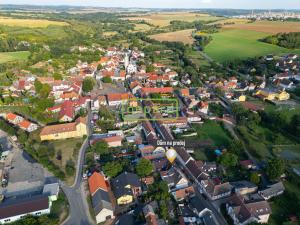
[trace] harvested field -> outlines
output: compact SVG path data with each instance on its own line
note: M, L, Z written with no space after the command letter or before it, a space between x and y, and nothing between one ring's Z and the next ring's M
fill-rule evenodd
M193 39L192 35L193 29L187 29L189 30L184 30L173 32L163 33L152 35L149 36L149 37L159 41L163 41L178 42L182 42L185 44L193 44L194 39Z
M47 27L50 25L63 26L65 26L69 24L64 22L46 20L36 19L18 19L6 17L0 17L0 25L14 26L27 27L33 28L42 27L42 28Z
M186 12L171 12L167 13L158 13L145 15L141 15L133 17L127 17L122 19L136 21L141 21L143 20L147 22L156 26L162 27L170 25L170 22L176 20L191 22L198 20L205 21L213 21L218 20L223 18L221 17L212 16L208 14L202 14Z
M270 34L275 34L284 32L288 33L289 32L300 32L300 22L288 22L270 21L256 21L258 22L242 24L224 25L223 29L226 30L233 30L233 29L254 31L267 33Z
M218 24L224 25L224 24L228 23L241 24L245 24L249 22L251 20L246 19L232 18L228 19L226 19L217 21L210 23L209 24L209 25Z

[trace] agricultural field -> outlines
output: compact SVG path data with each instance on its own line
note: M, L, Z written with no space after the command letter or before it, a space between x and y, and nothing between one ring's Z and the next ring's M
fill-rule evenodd
M251 20L246 19L232 18L227 18L229 19L225 19L219 20L208 24L211 25L218 24L223 25L227 23L241 24L245 24L249 22Z
M110 37L115 35L118 34L117 32L113 31L106 31L108 32L103 32L103 35L106 37Z
M44 28L50 26L48 25L62 26L66 26L69 24L65 22L53 21L48 20L32 19L20 19L5 17L0 17L0 25L13 26L25 27L34 28Z
M156 26L162 27L170 25L170 22L176 20L191 22L198 20L203 21L213 21L218 20L223 18L221 17L212 16L208 14L201 14L186 12L170 12L168 13L157 13L145 15L141 15L132 17L127 17L122 19L136 21L138 21L144 20L145 21Z
M0 55L0 64L8 62L17 61L25 60L29 57L30 53L27 51L20 51L16 52L1 52Z
M257 22L249 23L238 23L230 25L224 25L223 28L225 30L246 30L251 31L262 32L270 34L284 33L295 32L300 32L300 22L289 22L269 21L255 21Z
M182 42L185 44L193 44L194 40L192 36L193 29L186 29L188 30L183 30L172 32L156 34L154 35L150 35L149 37L159 41L163 41L178 42Z
M150 26L146 24L138 24L140 23L136 24L135 23L134 32L143 32L147 31L151 29L151 26Z
M222 62L231 61L237 59L244 59L250 57L260 56L270 54L281 54L293 51L278 46L265 43L258 41L266 36L269 35L263 32L235 29L231 30L222 31L218 33L212 34L213 40L206 46L205 51L207 54L215 60ZM295 50L292 52L298 53L300 50Z

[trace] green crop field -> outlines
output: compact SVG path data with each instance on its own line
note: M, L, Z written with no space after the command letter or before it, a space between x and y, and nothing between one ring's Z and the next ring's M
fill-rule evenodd
M227 30L217 33L213 34L213 39L210 44L206 47L205 52L211 57L215 60L221 62L230 61L236 59L241 59L245 58L265 55L270 54L280 54L290 52L295 52L299 53L300 50L291 50L287 49L277 46L261 42L258 40L264 37L268 36L268 34L262 32L243 30Z
M13 61L26 60L30 54L28 51L20 51L16 52L1 52L0 55L0 64L3 63L9 62Z

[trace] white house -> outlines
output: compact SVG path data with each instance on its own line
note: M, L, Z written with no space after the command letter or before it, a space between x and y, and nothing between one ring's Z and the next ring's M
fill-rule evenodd
M18 199L11 201L5 202L0 204L0 224L5 224L9 223L14 222L23 218L28 215L37 216L45 215L46 214L50 214L52 202L50 201L49 200L47 195L37 195L39 196L34 196L29 198L23 199Z

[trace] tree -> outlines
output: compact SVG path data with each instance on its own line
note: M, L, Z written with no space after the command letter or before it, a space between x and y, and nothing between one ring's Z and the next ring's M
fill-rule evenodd
M230 152L235 154L238 155L242 155L243 153L243 143L239 140L233 140L229 146L228 148Z
M54 79L57 80L62 80L63 79L62 75L58 73L54 73L53 76Z
M103 167L103 170L106 175L113 178L114 177L115 177L120 174L123 170L123 166L122 163L121 163L117 161L107 162Z
M238 162L238 158L237 155L236 155L232 153L227 152L227 153L221 155L218 160L220 164L224 166L225 167L232 167L236 166Z
M39 93L43 86L43 85L37 78L34 83L35 90L38 94Z
M100 64L98 64L97 69L98 70L102 70L103 68L104 67Z
M146 72L149 73L154 72L155 71L155 67L151 64L152 65L147 65L146 68Z
M250 182L255 183L253 184L259 185L260 183L260 177L257 172L251 172L250 175Z
M69 159L66 164L65 168L67 175L73 175L75 172L75 162L74 164L73 160Z
M89 77L88 77L83 80L82 89L85 93L90 92L93 88L95 84L95 80L93 78Z
M269 159L266 169L266 174L268 175L269 179L274 180L278 179L284 172L285 168L285 164L283 160L279 158L274 158L270 160Z
M92 148L93 151L101 155L108 154L109 152L109 147L107 143L108 142L102 141L98 141L100 142L95 142L97 143L93 145Z
M112 81L111 77L107 76L106 76L102 78L102 81L105 83L112 83Z
M136 169L136 173L141 177L145 177L149 175L153 172L153 166L150 160L148 160L144 158L142 158L137 164Z

